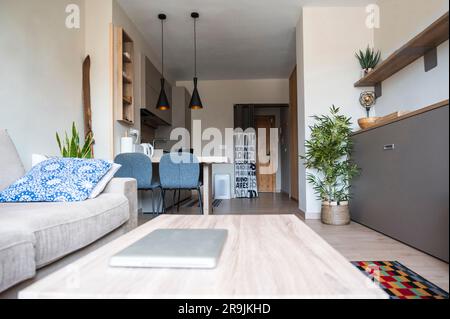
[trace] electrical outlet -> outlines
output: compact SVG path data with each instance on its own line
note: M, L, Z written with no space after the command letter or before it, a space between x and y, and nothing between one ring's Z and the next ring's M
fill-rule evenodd
M140 131L136 129L130 129L129 132L130 135L133 136L139 136Z

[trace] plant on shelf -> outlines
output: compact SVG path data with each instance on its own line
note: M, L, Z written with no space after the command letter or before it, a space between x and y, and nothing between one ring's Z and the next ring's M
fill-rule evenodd
M361 66L363 72L363 76L367 75L370 72L377 66L380 61L381 57L381 53L379 50L375 52L375 49L368 46L365 51L359 50L359 52L355 54Z
M312 185L320 200L323 202L322 209L322 221L327 224L339 225L348 224L350 221L350 215L348 205L350 184L353 177L357 175L359 171L357 166L351 161L350 156L353 145L350 136L352 132L351 127L351 118L339 114L340 109L333 105L330 110L331 114L313 117L316 122L313 126L310 126L311 134L311 138L305 143L306 151L305 156L301 156L307 169L315 171L313 173L307 173L307 181Z
M58 133L56 133L56 138L62 157L67 158L79 158L92 159L92 148L94 141L92 133L89 133L85 138L84 143L81 147L80 142L80 137L77 128L74 122L72 125L72 135L70 139L66 131L64 140L63 142Z

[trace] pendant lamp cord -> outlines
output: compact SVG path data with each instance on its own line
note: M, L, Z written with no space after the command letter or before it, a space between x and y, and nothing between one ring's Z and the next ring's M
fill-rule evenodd
M162 56L162 77L164 80L164 20L161 20L161 34L162 32L161 40Z
M195 77L197 77L197 41L196 26L197 20L195 17L194 22L194 59L195 73Z

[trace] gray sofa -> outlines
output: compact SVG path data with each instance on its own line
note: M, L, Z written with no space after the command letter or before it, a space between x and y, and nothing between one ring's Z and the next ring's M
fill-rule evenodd
M108 241L108 235L111 239L137 227L137 190L136 181L132 179L119 179L115 178L109 184L101 195L96 198L82 202L70 203L0 203L0 293L17 284L38 275L41 269L51 269L50 264L61 264L62 258L98 241L104 243ZM25 171L14 145L6 131L0 129L0 191L8 186L24 175Z

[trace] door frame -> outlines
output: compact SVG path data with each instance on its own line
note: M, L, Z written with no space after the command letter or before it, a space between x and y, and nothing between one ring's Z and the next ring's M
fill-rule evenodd
M290 185L290 198L294 200L299 201L299 159L298 116L298 103L297 80L297 67L295 67L289 79L289 86L290 104L289 109L290 125L290 170L291 174Z
M254 116L255 128L256 132L258 132L258 126L255 124L259 121L257 120L262 118L265 119L267 118L270 119L270 124L271 122L270 128L275 128L276 126L276 116L274 115L256 115ZM259 191L258 189L258 191L262 193L277 193L277 186L276 188L277 182L277 175L275 171L275 173L270 175L274 176L272 178L272 190L268 192L261 191L261 190L258 184ZM256 162L257 162L256 166L257 166L256 174L257 176L257 180L259 180L259 172L258 167L259 169L258 156ZM267 136L266 139L266 149L269 144L270 146L270 140L267 140ZM269 135L270 137L270 133L269 131ZM257 137L258 139L258 135L257 133Z

